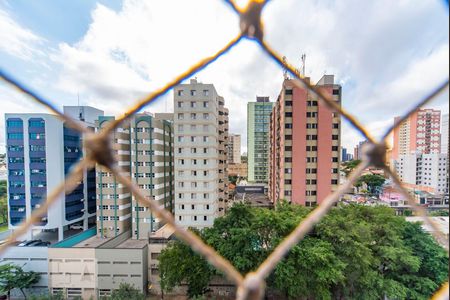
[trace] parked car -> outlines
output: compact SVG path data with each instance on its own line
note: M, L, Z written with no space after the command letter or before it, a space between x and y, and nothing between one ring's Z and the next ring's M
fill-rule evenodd
M70 229L75 230L82 230L84 229L83 225L79 224L73 224L69 226Z
M42 243L42 240L36 240L34 241L33 241L25 246L28 246L26 247L35 246L37 244Z
M33 243L37 242L41 242L43 241L39 239L37 240L23 241L23 242L18 245L18 246L22 247L24 246L28 246Z
M41 246L45 247L50 245L50 242L46 241L42 241L44 242L40 242L32 245L33 246Z

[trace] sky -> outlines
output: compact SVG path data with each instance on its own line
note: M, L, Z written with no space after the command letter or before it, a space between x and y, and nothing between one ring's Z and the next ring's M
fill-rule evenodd
M101 1L83 0L74 1L58 0L3 0L0 4L0 68L10 74L59 107L68 105L89 105L104 110L107 115L120 115L126 108L145 95L160 87L203 57L213 54L239 33L239 19L224 2L219 0L123 0ZM325 74L334 74L336 82L343 86L343 107L356 116L377 136L381 136L396 116L404 113L429 92L449 77L449 18L447 2L440 0L383 0L371 1L349 0L280 0L269 2L263 12L266 41L293 64L301 67L300 56L306 54L306 75L316 82ZM239 45L208 67L195 75L200 82L214 84L219 94L223 96L230 111L230 133L242 134L242 152L246 151L246 104L260 96L269 96L274 102L281 89L284 72L251 41L243 40ZM0 152L4 152L4 113L46 112L46 110L4 83L0 81ZM143 109L154 113L173 111L173 93L171 92ZM342 145L351 150L363 138L343 120ZM448 90L428 106L448 112ZM242 7L246 0L236 1Z

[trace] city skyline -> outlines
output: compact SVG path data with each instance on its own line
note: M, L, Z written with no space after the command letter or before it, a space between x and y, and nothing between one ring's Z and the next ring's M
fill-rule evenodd
M221 1L199 1L191 5L181 2L174 2L180 9L168 18L159 17L171 4L161 3L144 4L130 1L96 2L85 4L75 4L67 11L60 1L39 7L26 1L9 1L0 4L0 34L5 40L0 49L0 63L2 67L54 102L57 106L77 104L79 94L80 104L98 107L110 115L118 115L138 98L160 86L203 56L209 55L221 47L227 39L237 33L234 16ZM401 5L388 1L376 4L358 2L350 4L356 9L347 11L346 5L332 2L326 4L286 1L282 3L269 2L264 17L267 22L267 39L296 66L300 67L300 54L307 53L306 74L315 82L324 74L335 74L337 82L343 86L344 107L359 116L374 134L378 135L392 123L392 118L404 111L442 81L448 75L448 32L447 15L440 1L432 1L418 5L410 0ZM197 75L200 81L214 83L228 101L230 109L230 132L242 135L242 152L246 152L245 111L243 107L257 95L267 95L276 100L283 77L281 69L276 66L255 47L244 42ZM0 100L5 112L23 112L25 107L41 113L46 111L2 83ZM175 17L202 34L170 40L164 38L175 33L177 29L166 25L172 22ZM344 120L342 145L351 150L361 138ZM172 92L145 109L154 112L173 111ZM339 29L332 48L326 47L319 41L328 36L330 28L320 20L324 15ZM367 23L364 39L354 34L352 19ZM164 47L154 47L153 43L142 43L141 23L148 28L145 37L163 42ZM448 114L447 91L432 106ZM302 15L298 18L286 18L288 12L296 9ZM4 153L4 129L0 127L0 151ZM354 14L362 10L371 12L363 21ZM352 38L360 38L358 47L347 47ZM298 37L288 36L289 28L299 29ZM62 21L72 25L68 31L60 31ZM299 22L306 18L310 27L305 28ZM276 19L284 20L275 27L270 22ZM188 12L199 12L195 21ZM77 12L80 17L75 19L68 12ZM314 27L314 37L307 33ZM210 37L207 42L200 37L206 35ZM158 28L170 28L161 33ZM372 47L373 42L384 47ZM195 45L196 51L190 51L191 45ZM444 30L435 31L436 25ZM377 20L376 25L371 24L371 20ZM184 51L178 51L180 43ZM125 29L131 33L124 36Z

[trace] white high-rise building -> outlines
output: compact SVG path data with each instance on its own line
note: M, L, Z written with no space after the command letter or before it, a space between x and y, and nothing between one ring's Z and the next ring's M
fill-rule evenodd
M442 116L441 131L441 153L445 153L448 154L449 152L449 114L446 114Z
M33 211L39 207L49 193L65 180L65 176L83 155L82 141L83 137L78 131L66 126L64 122L55 115L29 113L31 114L5 114L8 179L8 194L9 228L15 230L23 220L30 217ZM89 218L95 220L96 208L95 177L95 170L84 171L83 181L68 195L60 195L58 200L49 208L45 216L40 219L26 235L27 239L33 239L33 230L58 230L58 240L64 239L64 230L70 225L74 223L82 224L87 230ZM95 121L99 116L103 115L103 111L90 107L85 106L77 107L64 107L64 113L82 122L82 124L93 131L95 126Z
M174 147L175 187L175 216L177 223L185 227L203 228L212 226L215 218L223 214L224 204L228 198L227 159L228 111L224 106L224 99L218 95L214 85L198 83L197 80L191 80L189 84L178 85L174 90L174 130L175 134Z
M435 193L441 194L445 194L447 189L447 154L410 154L408 155L400 155L397 160L394 160L394 167L402 182L415 186L420 189L420 187L428 187L433 189Z

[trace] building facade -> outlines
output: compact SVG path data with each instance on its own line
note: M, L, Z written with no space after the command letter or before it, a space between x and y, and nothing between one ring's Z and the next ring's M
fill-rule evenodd
M228 163L231 164L240 164L241 162L241 135L236 134L232 134L229 136L228 151Z
M130 176L149 200L157 202L159 206L168 210L173 213L174 184L173 163L173 132L172 115L143 113L134 116L120 127L116 129L112 136L117 161L126 176ZM164 224L152 213L148 207L140 204L127 188L122 185L106 168L99 166L97 176L97 205L98 209L97 218L98 236L105 238L114 237L132 229L132 239L147 239L150 233L155 231ZM113 117L101 117L98 122L98 131L114 119Z
M394 160L403 155L408 155L414 153L432 154L441 153L441 135L440 131L441 125L441 113L439 110L429 109L420 109L414 113L398 127L394 131L394 137L392 157ZM401 117L396 117L395 122L399 121Z
M63 121L51 114L5 114L8 179L8 196L9 228L14 230L24 219L30 217L33 210L39 207L45 196L65 180L65 176L76 162L83 156L82 137L80 133L65 125ZM83 223L85 229L87 229L89 218L95 217L95 170L90 171L86 170L78 187L68 195L62 195L49 209L46 214L26 235L26 239L32 239L34 229L42 230L57 229L59 241L64 238L64 230L73 223ZM95 119L104 114L103 112L94 108L86 106L82 107L64 107L64 113L80 121L83 125L92 130L94 129Z
M174 89L174 126L175 138L174 142L175 184L175 214L176 222L185 227L203 228L212 226L215 218L223 214L225 203L228 199L227 149L228 139L228 111L224 106L224 98L219 96L213 84L203 84L192 78L189 84L181 84Z
M269 178L268 174L269 164L269 142L270 116L274 103L270 101L269 97L257 97L255 102L249 102L247 105L247 142L248 152L247 156L248 160L248 181L258 183L267 183Z
M441 153L445 153L448 154L449 152L449 114L446 114L442 116L441 133Z
M367 141L360 141L354 148L353 158L356 160L362 160L363 158L364 153L363 152L364 146L369 142Z
M339 182L340 144L341 136L340 132L341 122L340 117L318 101L317 97L306 89L295 86L291 80L285 79L281 92L273 109L270 121L270 163L269 198L274 203L283 199L293 203L309 206L318 205L328 194L337 189ZM325 75L315 86L323 92L329 94L337 104L341 106L341 86L334 83L334 75Z
M445 154L409 154L399 156L394 162L393 167L402 181L412 189L414 188L420 190L430 190L425 188L431 188L433 193L440 194L445 194L447 191L447 176L448 156Z

